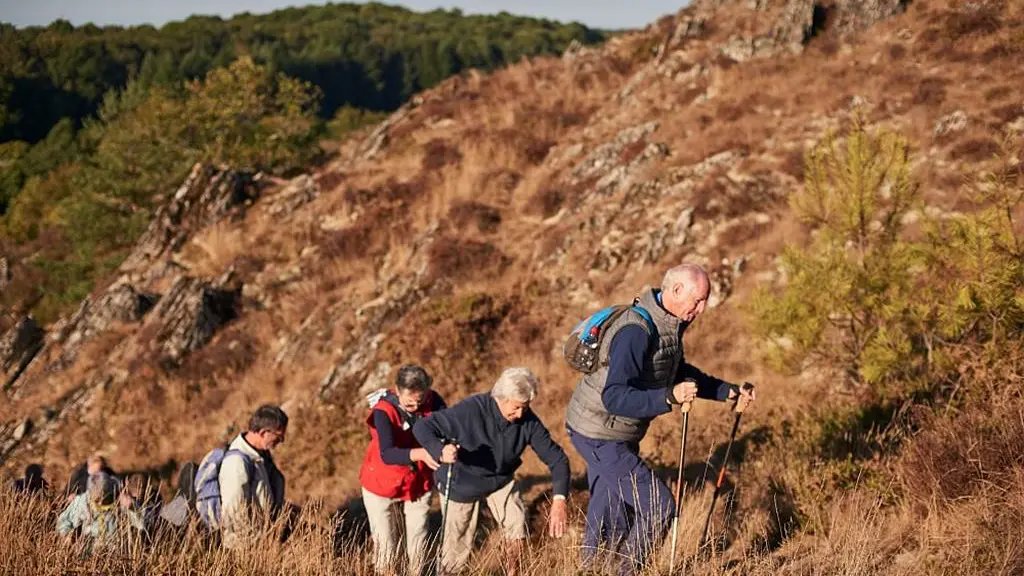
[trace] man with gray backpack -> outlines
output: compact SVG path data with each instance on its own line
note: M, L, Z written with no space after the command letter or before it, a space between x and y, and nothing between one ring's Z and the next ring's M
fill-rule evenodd
M218 447L205 456L199 467L195 483L197 495L196 507L202 522L212 530L219 531L224 548L239 548L253 542L260 532L270 526L277 518L285 505L285 478L273 462L271 451L285 441L288 417L278 406L265 405L258 408L250 419L247 431L239 435L225 448Z
M742 388L704 373L684 360L683 332L703 311L711 288L706 272L698 266L685 264L668 270L660 288L645 287L630 306L615 306L602 310L579 324L566 341L564 352L569 365L583 374L569 402L566 419L570 440L587 464L590 499L588 504L582 550L584 564L594 569L595 554L603 542L611 546L610 558L622 575L640 572L653 548L660 543L676 511L672 492L639 457L639 444L653 419L677 407L686 412L695 398L723 401L733 399L744 408L754 399L753 388Z

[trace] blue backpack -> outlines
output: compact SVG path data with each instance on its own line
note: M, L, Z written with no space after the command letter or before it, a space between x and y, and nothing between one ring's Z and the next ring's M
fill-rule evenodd
M563 354L567 362L574 370L587 374L597 371L600 367L598 356L601 348L601 343L605 334L604 327L611 324L627 311L631 309L643 317L648 327L650 335L657 335L657 329L649 312L644 308L634 303L633 305L616 305L605 308L593 314L578 324L569 335L563 347Z
M195 475L196 507L200 520L211 529L219 528L221 520L221 509L222 505L219 481L219 474L223 460L229 454L234 454L240 456L246 468L247 475L252 479L254 470L254 464L250 457L243 452L225 447L218 447L210 452L203 458Z

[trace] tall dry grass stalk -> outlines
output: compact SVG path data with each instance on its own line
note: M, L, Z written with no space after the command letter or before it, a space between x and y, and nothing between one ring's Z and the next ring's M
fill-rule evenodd
M975 575L1014 575L1024 568L1024 536L1007 529L1024 521L1024 490L1019 488L970 500L946 510L923 515L909 506L885 506L877 499L853 492L812 513L803 530L768 548L747 542L717 521L712 541L719 543L735 538L724 551L714 546L698 551L699 533L710 494L695 493L686 502L680 524L678 564L693 576L776 576L780 575L843 576L942 574ZM332 515L316 504L306 507L289 539L282 545L270 537L243 551L227 551L212 545L199 529L158 531L148 543L137 535L123 534L117 544L86 554L81 543L58 537L53 526L64 502L35 498L21 498L7 492L0 495L0 573L52 575L79 574L184 574L197 576L336 575L373 576L372 545L360 520L341 513ZM542 518L535 518L533 535L519 562L521 576L601 573L581 570L579 561L584 511L579 505L570 512L570 530L563 539L554 540L541 533ZM464 573L469 576L500 575L505 561L500 531L483 524L488 532ZM639 576L667 575L669 544L667 538L652 554L649 565ZM760 518L739 519L738 525L757 524ZM764 540L763 528L757 527L752 541ZM435 559L436 542L431 542L428 558ZM997 532L1011 537L995 538Z
M283 545L270 538L266 538L243 550L229 551L213 545L199 527L186 530L157 529L147 543L139 534L121 533L106 546L87 553L84 541L58 536L55 530L56 517L62 509L63 501L40 498L23 498L5 491L0 497L0 573L44 575L87 574L175 574L201 576L227 575L240 576L272 575L295 576L338 574L368 576L374 575L371 545L358 526L349 534L341 535L343 526L347 529L355 524L338 515L330 516L314 505L300 516L293 532ZM543 542L528 549L521 562L523 576L572 573L576 567L576 547L566 540ZM492 574L504 564L499 535L488 541L476 552L466 573L474 575ZM272 529L278 534L283 527L281 522Z

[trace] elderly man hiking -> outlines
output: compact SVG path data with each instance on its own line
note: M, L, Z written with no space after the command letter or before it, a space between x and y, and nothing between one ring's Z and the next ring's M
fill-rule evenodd
M285 441L289 419L280 407L273 405L262 405L252 414L246 431L234 438L226 448L218 447L205 456L196 473L195 484L197 495L196 507L202 522L214 531L219 530L223 546L230 549L241 549L262 543L260 537L269 534L274 522L285 509L285 478L275 464L271 452Z
M443 519L439 574L457 573L465 566L470 554L479 513L479 501L484 499L504 534L507 574L516 574L523 540L527 538L527 523L524 503L513 475L521 464L520 457L528 444L550 470L553 477L553 500L549 520L549 535L557 538L564 534L567 521L566 501L570 478L568 458L529 406L537 394L538 380L528 368L509 368L501 374L490 393L471 396L450 408L435 413L417 423L412 431L431 457L443 464L435 474L436 484L444 490Z
M616 553L625 540L620 573L630 575L640 570L654 546L660 543L676 510L672 493L639 457L639 444L654 417L670 412L673 406L688 404L696 398L719 400L736 399L746 405L755 397L752 392L708 375L684 361L683 334L688 325L703 311L711 288L705 271L696 265L681 265L666 272L661 289L645 287L633 305L608 318L606 326L598 327L604 337L589 346L595 349L597 362L579 382L570 401L566 419L570 440L587 464L590 497L583 546L583 562L590 565L601 542L606 541ZM587 359L585 365L591 366L594 359Z
M442 397L431 389L432 379L421 366L405 365L399 369L394 390L381 389L367 397L371 405L367 421L371 438L365 454L360 473L362 495L375 548L375 572L380 575L397 573L395 564L399 539L398 520L404 519L406 547L408 555L407 574L417 576L421 573L427 542L431 489L433 485L432 473L439 465L414 438L412 428L418 420L446 407Z

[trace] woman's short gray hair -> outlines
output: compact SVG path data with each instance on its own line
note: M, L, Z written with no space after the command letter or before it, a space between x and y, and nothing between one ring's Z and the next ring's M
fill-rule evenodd
M539 381L535 374L528 368L522 367L513 367L503 371L492 388L491 396L497 399L511 400L521 402L530 402L536 397Z

